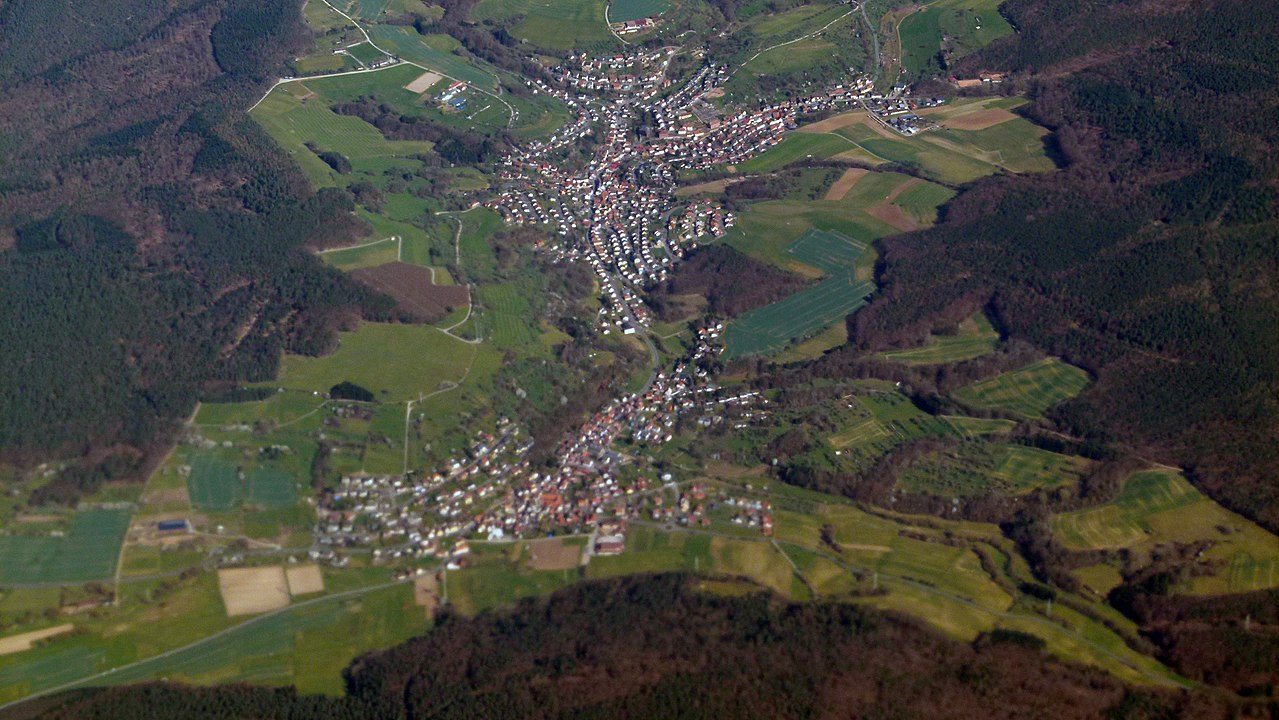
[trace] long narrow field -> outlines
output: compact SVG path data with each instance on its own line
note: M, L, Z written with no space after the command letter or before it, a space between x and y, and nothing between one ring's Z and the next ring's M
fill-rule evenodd
M1085 371L1053 358L1049 358L1030 365L960 389L955 394L956 398L977 407L1003 409L1031 418L1041 417L1047 409L1080 393L1090 381Z
M1212 545L1204 552L1201 560L1211 571L1192 578L1186 590L1195 593L1243 592L1279 586L1279 538L1246 519L1226 510L1199 492L1178 473L1170 470L1153 470L1135 474L1127 479L1118 497L1103 506L1054 516L1053 535L1065 546L1072 549L1104 550L1126 548L1138 554L1148 552L1159 543L1210 541Z
M857 279L855 266L865 247L837 233L827 231L813 230L801 237L786 251L799 261L828 275L825 280L769 305L749 312L731 322L725 334L725 358L732 359L755 354L767 354L780 350L796 338L808 336L844 317L863 304L876 287L873 282Z
M993 351L1000 337L983 313L978 314L961 324L958 332L952 335L932 335L925 344L919 347L885 352L879 355L885 359L911 366L918 366L950 363L978 357Z

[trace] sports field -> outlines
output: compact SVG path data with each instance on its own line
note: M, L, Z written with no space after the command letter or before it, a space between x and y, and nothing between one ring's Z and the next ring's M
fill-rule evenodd
M341 333L337 351L323 357L286 356L283 360L278 378L268 384L284 388L324 393L340 382L349 381L371 390L379 401L404 401L434 391L445 381L457 382L465 373L474 354L474 347L431 327L374 323L362 323L356 331Z
M772 353L782 349L794 339L811 335L841 319L863 304L876 287L873 282L857 279L855 265L865 246L835 232L812 229L790 246L788 252L800 262L824 272L828 277L814 285L771 304L751 311L730 322L725 333L725 359L733 359L749 355Z
M955 394L956 398L975 407L1004 409L1031 418L1040 417L1049 408L1080 393L1090 381L1085 371L1053 358L1049 358L1030 365L960 389Z
M76 512L71 518L69 527L61 538L49 535L33 536L11 535L0 536L0 583L81 582L110 578L114 573L119 550L130 520L129 511L86 510Z
M1076 512L1058 515L1053 518L1053 532L1058 541L1069 549L1108 549L1127 548L1136 553L1145 553L1159 543L1209 541L1213 544L1203 555L1203 560L1222 564L1216 572L1191 578L1187 591L1197 593L1232 593L1279 587L1279 538L1246 519L1226 510L1199 492L1178 473L1167 470L1152 470L1134 474L1127 479L1118 497L1105 505Z

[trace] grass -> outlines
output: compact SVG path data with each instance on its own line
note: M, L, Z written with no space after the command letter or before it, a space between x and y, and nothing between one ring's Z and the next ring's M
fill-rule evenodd
M865 303L867 298L875 289L874 282L857 279L855 265L865 247L835 232L811 230L790 246L788 252L800 262L829 274L825 280L771 304L748 312L730 323L725 332L725 358L732 359L757 354L769 354L780 350L794 339L810 335L844 317Z
M625 22L658 15L670 9L671 3L667 0L614 0L609 7L608 19L612 22Z
M832 134L808 133L792 133L785 136L781 142L764 152L751 158L737 166L738 171L745 174L754 174L771 172L796 161L808 158L826 159L855 147L855 143L847 138Z
M60 537L47 534L36 536L10 535L0 536L0 583L84 582L109 578L113 575L120 547L130 520L130 512L113 510L85 510L73 513L68 527Z
M515 37L538 47L561 51L589 46L608 47L617 44L605 21L606 0L557 0L553 3L542 0L481 0L472 11L472 18L479 20L509 21L521 17L508 31ZM654 0L631 3L636 6L656 5Z
M400 57L439 72L454 79L468 82L490 91L497 91L498 83L495 70L469 58L454 53L461 45L454 39L445 35L420 36L412 27L385 25L376 25L371 28L371 35L377 44ZM421 74L421 69L411 67L415 77ZM407 84L414 78L410 78L400 85Z
M1218 564L1216 571L1192 578L1185 590L1195 593L1243 592L1279 586L1279 538L1244 518L1228 511L1197 491L1179 474L1170 470L1152 470L1135 474L1127 479L1118 497L1102 506L1056 516L1053 520L1054 536L1065 546L1072 549L1127 549L1133 553L1146 553L1159 543L1210 541L1214 544L1204 552L1203 559Z
M932 335L922 347L880 353L881 358L911 366L946 364L970 359L981 356L993 351L999 339L999 335L983 312L961 323L956 333L951 335Z
M432 327L371 323L363 323L356 331L340 333L340 345L334 353L320 358L291 355L284 357L278 378L270 384L288 389L326 393L333 386L344 381L353 382L373 392L378 400L385 402L409 400L438 389L444 381L456 382L464 375L475 353L475 348Z
M1000 0L941 0L930 4L925 9L908 15L900 24L902 64L912 76L919 74L937 55L944 38L948 38L952 48L951 58L956 59L972 52L1001 37L1012 33L1012 29L997 10Z
M1019 369L962 388L955 393L956 398L977 408L1006 410L1030 418L1039 418L1049 408L1080 393L1090 381L1085 371L1053 358L1049 358Z
M900 475L899 484L908 492L947 497L976 496L991 494L1018 494L1040 487L1053 487L1076 482L1086 463L1082 459L1015 444L965 443L953 449L928 456Z
M351 270L368 267L373 267L396 261L400 254L400 242L393 237L386 237L381 240L363 243L354 247L325 251L319 254L324 262L342 270Z
M848 335L846 322L836 322L826 329L806 340L780 353L775 359L779 363L794 363L815 359L830 350L841 346L847 343Z

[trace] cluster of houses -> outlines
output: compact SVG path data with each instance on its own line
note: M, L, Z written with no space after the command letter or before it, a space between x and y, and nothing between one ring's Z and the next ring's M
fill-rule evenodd
M656 28L660 23L660 18L657 16L653 16L630 21L611 23L612 30L619 35L624 35L641 33Z
M943 99L929 98L918 100L902 95L895 94L888 97L871 98L863 101L870 115L884 125L903 135L908 136L936 128L936 124L915 112L919 108L934 107L943 103Z
M447 110L459 111L465 108L468 99L464 93L469 87L467 83L463 81L456 81L451 84L435 98L436 102L443 108Z
M682 213L672 214L667 224L667 233L673 245L681 246L683 250L696 249L696 239L709 235L716 238L723 236L727 230L735 224L735 216L726 210L718 203L708 198L703 198L690 203ZM677 252L678 257L683 257L683 252Z

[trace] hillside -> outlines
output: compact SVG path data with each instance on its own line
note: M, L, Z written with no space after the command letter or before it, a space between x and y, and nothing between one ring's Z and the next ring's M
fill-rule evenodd
M283 691L234 687L195 689L163 685L137 686L73 698L41 718L111 718L134 716L144 707L153 718L367 718L721 718L886 717L1006 718L1049 715L1060 718L1223 718L1240 709L1204 694L1135 690L1096 670L1049 660L1036 647L1036 639L1014 632L997 632L970 645L944 639L895 616L838 604L791 605L733 582L701 583L684 575L662 575L589 583L472 620L448 616L430 635L358 660L348 670L348 697L324 701Z

